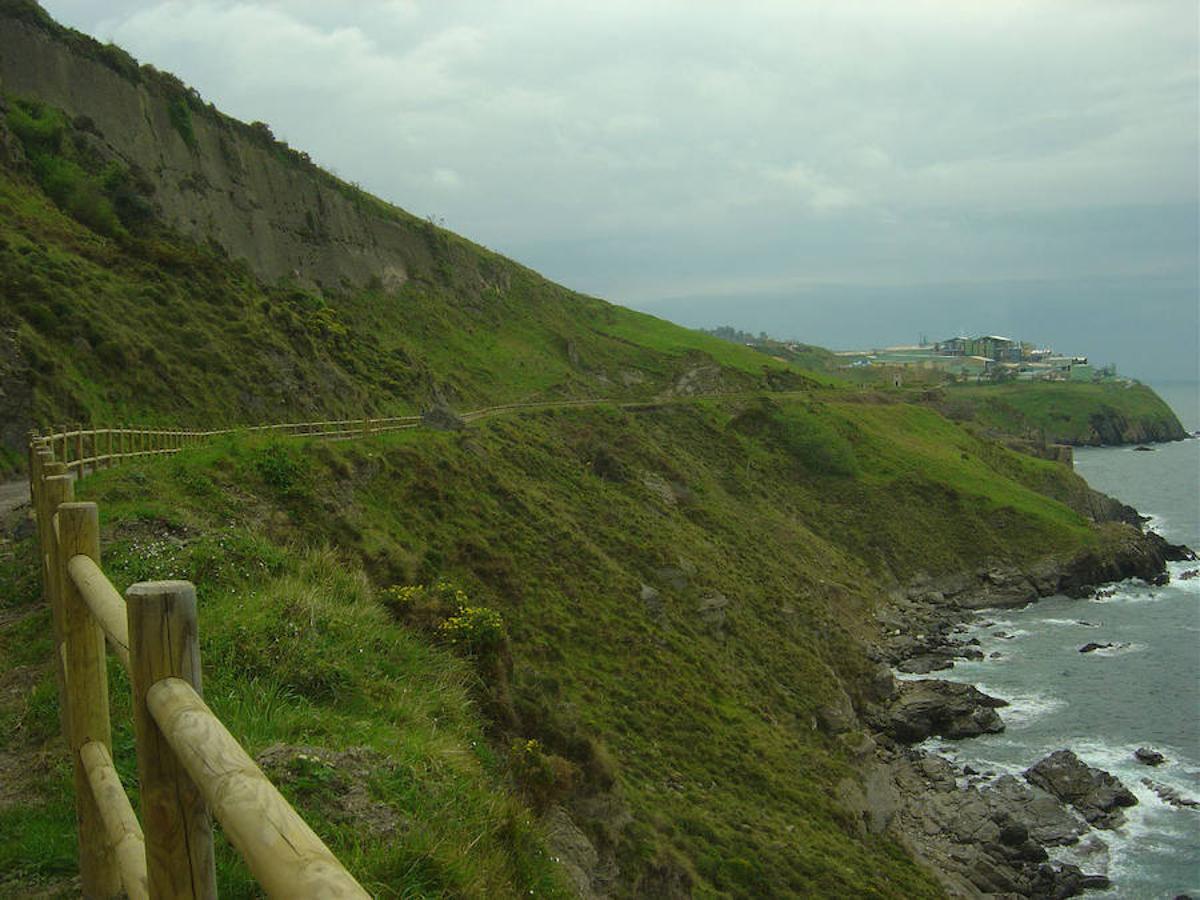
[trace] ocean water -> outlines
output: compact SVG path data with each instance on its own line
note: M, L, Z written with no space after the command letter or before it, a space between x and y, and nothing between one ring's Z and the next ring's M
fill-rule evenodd
M969 629L981 642L984 660L963 662L938 676L972 683L1013 705L1000 711L1007 725L1005 733L958 742L932 741L929 747L984 772L1018 774L1054 750L1069 747L1084 761L1113 773L1138 796L1139 804L1126 811L1127 823L1116 831L1093 831L1078 847L1059 850L1054 858L1079 864L1086 871L1107 874L1114 882L1112 891L1088 896L1171 898L1184 893L1200 899L1200 808L1176 808L1166 803L1142 780L1148 778L1189 798L1200 800L1200 578L1179 578L1200 563L1171 563L1171 583L1160 588L1133 581L1113 586L1111 595L1079 600L1053 596L1020 610L983 611ZM1200 440L1155 445L1155 452L1140 452L1127 448L1084 448L1076 451L1076 470L1095 487L1136 507L1167 540L1200 549ZM1200 427L1200 384L1155 385L1191 432ZM1134 760L1133 752L1142 745L1160 751L1169 761L1153 769ZM1114 648L1083 654L1078 649L1088 642L1113 643Z

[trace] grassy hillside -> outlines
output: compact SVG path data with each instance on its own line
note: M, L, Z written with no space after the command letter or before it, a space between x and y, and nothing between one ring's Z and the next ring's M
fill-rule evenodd
M974 421L988 428L1009 434L1057 443L1084 445L1135 443L1183 439L1186 435L1175 413L1150 387L1139 384L1111 383L1021 383L1001 385L957 386L948 389L936 405L952 419Z
M1063 467L1005 452L918 407L836 402L705 401L633 412L613 408L508 416L457 434L416 432L339 444L234 440L88 478L79 493L101 501L106 566L121 586L142 578L188 577L200 585L202 650L209 701L255 753L278 741L310 748L283 770L286 788L364 880L415 896L552 893L557 879L537 830L509 792L537 811L561 802L594 844L618 894L927 896L938 892L887 838L870 835L840 797L858 777L853 750L862 734L833 735L815 726L825 708L860 696L870 667L860 642L880 594L898 578L1077 551L1094 540L1090 527L1066 508L1028 487L1076 480ZM70 815L61 763L52 762L27 786L25 803L0 815L0 844L29 876L70 869ZM25 701L6 709L5 752L46 746L55 727L44 614L31 612L0 648L5 668L33 666ZM492 653L457 650L440 624L457 611L437 590L402 601L389 588L449 581L502 617L508 642ZM347 778L337 753L369 747L368 809L347 812L336 799ZM234 897L245 893L245 872L224 853L221 878ZM0 595L30 598L26 570L14 563ZM123 771L131 775L128 726L117 739ZM377 835L363 824L376 819L404 826Z
M424 250L402 285L323 295L286 282L268 286L217 250L181 238L147 216L153 184L96 153L89 135L46 105L7 98L0 115L0 244L0 337L8 351L0 368L0 418L10 466L28 427L61 421L210 423L278 421L293 417L403 413L440 399L465 408L498 402L559 397L639 397L668 392L681 376L708 391L763 386L767 371L781 387L809 383L796 369L714 338L572 292L430 223L409 222Z

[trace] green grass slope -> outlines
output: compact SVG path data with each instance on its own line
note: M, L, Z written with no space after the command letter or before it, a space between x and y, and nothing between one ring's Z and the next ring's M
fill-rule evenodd
M285 787L365 882L405 896L551 894L561 880L514 792L536 810L561 802L617 873L608 886L616 895L660 895L689 890L701 896L934 896L934 884L887 838L871 835L840 797L858 777L854 751L862 734L832 736L816 726L823 707L861 694L869 666L860 639L881 593L920 571L941 573L996 560L1073 554L1095 540L1084 520L1033 488L1075 478L1060 466L1000 450L925 410L904 405L730 400L624 411L614 408L503 416L459 433L412 432L338 444L232 440L87 478L79 493L101 502L106 566L121 588L137 579L186 576L200 586L202 648L209 702L255 753L276 742L313 747L318 761L360 746L375 754L367 792L382 819L405 824L382 838L335 802L340 771L311 761L285 773ZM65 772L57 763L0 822L0 843L34 875L70 867L69 809L62 800ZM389 588L441 580L461 585L472 603L500 612L508 637L502 655L489 661L454 649L440 625L454 608L397 604ZM37 613L2 645L5 666L42 666L25 707L10 711L4 749L46 744L55 727L43 616ZM245 874L226 852L221 877L235 897L245 890ZM124 773L132 776L127 724L116 739ZM537 739L536 766L516 751Z
M125 470L104 489L105 569L121 589L144 576L189 575L200 584L204 692L209 705L252 754L276 748L263 762L274 781L373 896L382 897L570 897L562 872L553 864L531 814L510 789L502 760L485 739L485 723L472 699L476 677L468 661L393 624L359 566L326 546L300 549L262 539L246 519L199 513L194 479L181 489L178 472ZM33 544L27 540L0 557L0 759L6 786L0 798L0 896L72 896L72 877L78 871L71 769L60 737L49 618L32 577ZM115 660L109 667L115 761L136 809L138 803L129 681ZM261 897L253 878L218 830L218 880L222 897ZM159 494L159 503L137 500L147 488ZM209 510L228 512L232 496ZM192 496L192 503L171 503L176 496Z
M681 376L711 391L771 385L789 387L810 383L797 369L716 339L570 291L430 223L405 218L421 248L404 285L322 296L293 284L264 285L241 264L158 226L149 213L153 184L94 152L89 136L52 107L8 97L0 107L0 330L5 353L0 368L0 419L10 467L28 427L66 421L228 423L411 412L438 399L466 409L505 401L576 397L647 397L671 390Z
M954 419L975 421L986 428L1017 436L1048 442L1078 445L1107 445L1176 440L1184 438L1186 434L1175 413L1149 386L1133 383L1070 383L1052 382L951 387L936 403L942 412Z

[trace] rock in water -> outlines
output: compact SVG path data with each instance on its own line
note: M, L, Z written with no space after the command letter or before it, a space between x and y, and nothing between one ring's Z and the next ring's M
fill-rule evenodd
M933 671L952 668L955 663L945 655L930 653L918 655L902 661L897 666L897 670L904 673L913 674L927 674Z
M1025 778L1032 784L1045 790L1076 809L1094 827L1112 829L1124 823L1124 817L1121 808L1138 804L1136 798L1114 775L1084 764L1069 748L1052 753L1025 772Z
M1006 701L984 694L972 685L938 680L901 682L897 696L875 719L876 726L901 742L914 743L935 735L956 739L1004 731L1004 724L995 709L1009 705Z
M1115 646L1111 643L1107 643L1089 642L1080 647L1078 652L1083 653L1090 653L1102 649L1109 649Z
M1183 795L1173 787L1156 782L1148 778L1142 778L1142 783L1153 791L1165 802L1172 806L1179 808L1195 808L1200 807L1200 802Z
M1163 754L1146 747L1140 747L1135 751L1134 755L1139 762L1149 766L1158 766L1164 763L1166 760Z

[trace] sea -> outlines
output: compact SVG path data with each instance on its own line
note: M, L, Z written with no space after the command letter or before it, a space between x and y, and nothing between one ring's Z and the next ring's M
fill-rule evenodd
M985 659L961 662L936 676L969 683L1012 704L1000 712L1007 726L1004 733L956 742L933 740L926 747L982 772L1018 775L1055 749L1070 748L1085 762L1114 774L1138 797L1139 804L1126 810L1126 825L1112 831L1092 831L1078 846L1052 851L1052 859L1079 864L1085 872L1105 874L1114 882L1110 891L1089 893L1088 897L1173 898L1183 894L1200 900L1200 808L1178 808L1165 802L1143 779L1168 787L1184 797L1200 801L1200 578L1180 578L1200 562L1170 563L1171 583L1159 588L1135 580L1116 584L1087 600L1053 596L1019 610L982 611L965 636L979 638ZM1148 526L1173 543L1183 543L1200 552L1200 438L1154 445L1152 453L1125 447L1076 449L1075 468L1092 486L1131 505L1150 518ZM1177 413L1190 434L1200 428L1200 383L1167 383L1153 386ZM1136 760L1133 751L1144 746L1164 754L1167 762L1153 769ZM1081 654L1079 649L1089 641L1114 647Z

